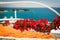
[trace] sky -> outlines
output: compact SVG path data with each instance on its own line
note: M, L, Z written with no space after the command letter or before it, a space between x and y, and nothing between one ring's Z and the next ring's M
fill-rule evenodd
M10 2L21 1L31 1L40 2L45 4L51 7L60 7L60 0L0 0L0 2ZM14 4L10 5L9 4L5 5L1 5L0 3L0 7L19 7L23 5L18 6L20 5L18 4L19 5ZM31 7L33 5L31 4L30 4ZM35 7L36 5L33 4ZM15 6L12 6L13 5ZM26 6L26 5L25 4L25 6ZM37 6L38 6L39 5L37 5Z

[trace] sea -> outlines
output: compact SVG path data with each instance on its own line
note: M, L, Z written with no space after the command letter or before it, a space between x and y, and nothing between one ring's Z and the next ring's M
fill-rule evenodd
M16 10L16 16L17 18L30 19L32 18L38 20L42 18L44 18L48 19L48 21L52 22L53 20L53 19L58 15L54 13L54 12L47 8L0 8L0 10L6 10L4 12L0 12L0 19L3 19L5 17L10 18L11 17L15 18L15 14L14 10ZM60 13L60 8L56 8L52 7L54 9L58 12Z

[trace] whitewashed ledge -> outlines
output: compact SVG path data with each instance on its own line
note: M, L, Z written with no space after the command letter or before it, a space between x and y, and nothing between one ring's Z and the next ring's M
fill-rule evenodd
M55 30L53 30L55 29L51 30L51 34L57 36L55 37L60 38L60 30L59 29Z
M44 39L40 38L18 38L10 37L6 37L0 36L0 40L56 40L52 38L48 39L46 39L42 38Z
M60 30L59 29L55 30L53 30L55 29L51 30L51 34L52 33L60 34Z

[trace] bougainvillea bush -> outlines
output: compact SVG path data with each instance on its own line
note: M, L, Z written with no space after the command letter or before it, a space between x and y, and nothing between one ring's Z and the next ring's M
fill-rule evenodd
M60 29L59 27L60 25L60 16L56 16L53 20L53 23L52 21L54 29Z
M47 22L49 21L45 18L42 18L38 20L32 19L27 19L21 20L21 19L16 21L14 24L14 28L23 32L24 30L28 30L27 31L32 29L33 30L41 32L49 32L53 29L55 29L59 28L60 24L60 17L58 16L54 18L52 22Z

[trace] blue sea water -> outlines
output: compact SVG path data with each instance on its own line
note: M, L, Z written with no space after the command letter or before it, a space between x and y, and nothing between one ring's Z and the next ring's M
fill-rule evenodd
M25 19L25 18L33 18L37 20L41 18L47 18L48 19L48 21L52 21L55 16L58 16L53 12L47 8L26 8L26 9L29 9L29 11L21 11L21 10L19 11L17 10L17 18L24 18ZM13 8L0 8L0 9L3 9L3 10L8 10L8 12L2 12L2 13L0 13L0 17L1 19L4 18L6 16L7 18L10 18L12 16L14 18L14 11L12 11ZM60 8L53 8L60 13ZM16 8L17 9L17 8Z

